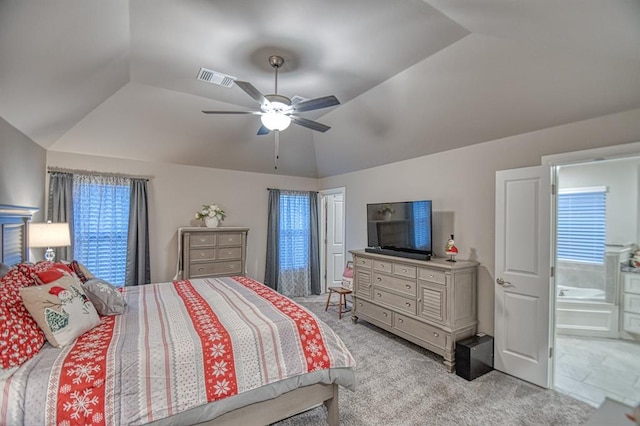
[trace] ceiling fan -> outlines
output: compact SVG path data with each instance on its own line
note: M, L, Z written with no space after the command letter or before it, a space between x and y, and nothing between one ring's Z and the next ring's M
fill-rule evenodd
M340 104L337 98L333 95L307 100L302 100L296 96L293 103L290 98L278 94L278 70L284 63L284 59L280 56L275 55L268 58L269 63L275 70L275 89L274 94L264 95L249 82L236 80L235 84L260 104L260 111L201 111L206 114L249 114L261 116L262 125L256 134L261 135L267 134L271 131L279 131L287 129L291 122L310 129L321 132L325 132L331 128L321 123L298 116L299 113L330 107Z
M307 100L295 96L293 103L290 98L278 94L278 70L284 64L284 60L281 56L273 55L268 58L269 63L275 71L275 87L274 94L264 95L249 82L235 80L235 84L260 104L260 111L201 111L206 114L251 114L260 116L262 124L257 133L259 135L265 135L273 130L275 134L275 156L274 167L276 170L279 157L279 132L286 129L293 122L298 125L320 132L326 132L331 127L318 122L296 115L300 113L330 107L340 104L339 100L333 95Z

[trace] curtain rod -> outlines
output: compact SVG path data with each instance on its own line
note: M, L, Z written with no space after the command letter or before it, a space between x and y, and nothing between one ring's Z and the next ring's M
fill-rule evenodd
M287 191L296 192L310 192L317 193L320 191L313 191L295 190L286 189L272 188L268 188L270 187L266 188L268 191L273 190Z
M117 173L104 172L85 170L68 169L62 168L52 167L48 167L47 173L57 172L64 173L76 174L98 176L105 176L126 178L133 179L139 179L149 181L154 177L144 176L135 176Z

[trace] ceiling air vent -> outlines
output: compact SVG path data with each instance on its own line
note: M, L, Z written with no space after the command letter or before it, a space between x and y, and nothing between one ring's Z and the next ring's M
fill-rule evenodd
M206 82L226 87L231 87L236 79L237 78L227 75L211 70L205 68L201 68L196 79Z

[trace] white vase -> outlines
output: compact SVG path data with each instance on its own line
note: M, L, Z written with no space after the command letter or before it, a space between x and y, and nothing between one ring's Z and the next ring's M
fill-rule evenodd
M219 221L217 217L207 217L209 218L205 218L205 224L207 228L214 228L218 227L219 223Z

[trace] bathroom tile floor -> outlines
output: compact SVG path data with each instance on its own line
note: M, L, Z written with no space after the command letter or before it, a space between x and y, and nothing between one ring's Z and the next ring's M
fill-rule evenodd
M627 340L557 335L555 349L556 353L554 379L554 385L555 389L596 407L600 406L606 396L630 406L634 406L640 404L640 342L632 342Z

